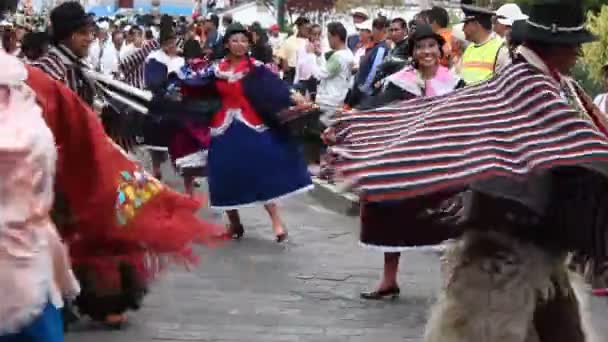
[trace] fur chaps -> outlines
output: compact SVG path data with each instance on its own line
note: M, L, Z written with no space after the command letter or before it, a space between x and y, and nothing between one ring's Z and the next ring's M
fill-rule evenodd
M521 241L499 232L469 231L450 245L442 259L442 271L445 283L437 303L433 309L425 333L425 342L587 342L583 328L578 301L565 266L565 257L549 253L531 243Z

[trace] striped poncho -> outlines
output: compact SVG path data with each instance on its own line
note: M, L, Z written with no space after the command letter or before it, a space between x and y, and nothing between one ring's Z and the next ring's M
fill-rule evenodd
M605 122L595 111L585 110L580 98L579 88L570 81L570 94L562 90L559 83L526 62L512 65L488 82L454 92L446 96L416 99L397 103L371 111L345 113L334 121L335 145L329 150L336 155L334 167L359 189L363 200L370 201L398 200L466 187L474 183L495 178L526 179L534 174L561 166L584 166L608 175L608 137Z

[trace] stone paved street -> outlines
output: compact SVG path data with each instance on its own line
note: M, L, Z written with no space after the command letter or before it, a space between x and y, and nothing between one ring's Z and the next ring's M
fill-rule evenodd
M245 239L239 242L229 242L221 248L200 250L201 260L200 266L190 272L177 269L172 270L154 286L141 311L131 315L130 327L122 331L108 331L87 323L78 326L68 335L67 342L219 341L224 342L398 342L420 342L426 315L439 286L439 273L437 255L429 251L413 251L403 255L400 276L402 298L392 302L366 302L359 299L358 293L376 284L382 264L381 254L361 249L357 244L357 219L336 214L323 208L310 196L304 195L285 201L282 206L282 213L290 229L290 243L279 245L272 241L272 232L266 214L261 207L243 211L243 221L246 227ZM596 299L590 304L596 327L602 330L603 342L608 336L608 303Z

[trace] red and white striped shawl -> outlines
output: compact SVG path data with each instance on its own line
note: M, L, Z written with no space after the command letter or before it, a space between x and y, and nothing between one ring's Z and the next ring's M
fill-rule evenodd
M338 156L334 162L338 171L359 189L363 200L372 201L397 200L465 187L472 183L496 177L524 178L537 171L550 169L559 166L586 166L608 175L608 131L603 118L598 117L596 111L581 108L581 101L568 101L573 92L580 92L579 86L561 87L559 83L530 64L522 62L510 66L499 75L485 83L462 89L441 97L419 98L394 104L370 111L344 113L334 121L336 144L329 149Z

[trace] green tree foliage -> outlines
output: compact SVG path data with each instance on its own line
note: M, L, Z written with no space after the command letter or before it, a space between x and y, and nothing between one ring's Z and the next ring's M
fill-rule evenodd
M599 41L592 43L583 45L583 55L582 59L587 69L589 70L591 78L597 82L601 81L602 77L601 67L607 63L608 63L608 6L603 6L600 11L596 13L590 12L588 16L588 27L593 33L599 37Z

